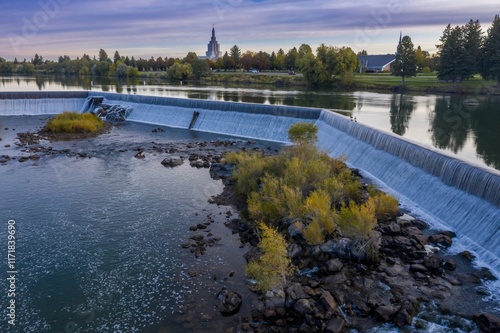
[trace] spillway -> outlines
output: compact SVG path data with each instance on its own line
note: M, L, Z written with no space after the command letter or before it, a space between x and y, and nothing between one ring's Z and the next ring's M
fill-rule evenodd
M347 118L328 110L309 108L185 99L92 92L73 93L0 93L0 115L43 114L63 112L70 109L78 110L87 108L85 98L104 97L106 103L123 105L133 109L127 120L137 122L272 141L288 143L287 131L290 125L299 122L312 122L318 126L318 146L333 156L345 155L350 165L359 169L385 185L395 194L419 210L429 215L452 230L492 268L498 273L500 268L500 172L464 161L438 150L422 146L416 142L351 121Z

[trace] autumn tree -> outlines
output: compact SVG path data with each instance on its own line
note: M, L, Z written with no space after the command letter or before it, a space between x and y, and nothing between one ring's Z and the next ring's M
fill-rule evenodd
M404 90L404 83L405 77L409 77L416 76L416 59L414 46L410 37L405 35L401 40L398 46L397 51L396 58L394 64L393 74L396 76L401 76L402 80L402 86Z

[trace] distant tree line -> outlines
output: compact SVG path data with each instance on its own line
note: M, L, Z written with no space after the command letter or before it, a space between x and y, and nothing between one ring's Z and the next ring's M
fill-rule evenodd
M460 82L471 78L476 74L480 74L485 79L490 79L500 81L500 18L497 14L485 37L479 21L470 20L466 25L452 28L449 23L440 39L441 44L437 45L439 51L440 61L440 65L438 69L438 78L442 80L450 80L454 82Z

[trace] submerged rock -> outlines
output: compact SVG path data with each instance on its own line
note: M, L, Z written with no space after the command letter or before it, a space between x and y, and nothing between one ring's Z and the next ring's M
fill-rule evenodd
M237 293L232 291L227 290L226 288L222 288L222 290L217 294L215 303L219 310L224 316L228 316L236 314L239 310L242 304L242 300L241 296Z

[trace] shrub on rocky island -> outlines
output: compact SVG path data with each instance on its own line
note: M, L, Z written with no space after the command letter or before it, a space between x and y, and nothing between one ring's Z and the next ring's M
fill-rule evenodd
M92 114L87 113L83 114L75 112L65 112L60 114L49 120L43 129L43 132L59 134L67 133L68 134L91 133L97 132L101 130L105 127L105 122L98 117Z

